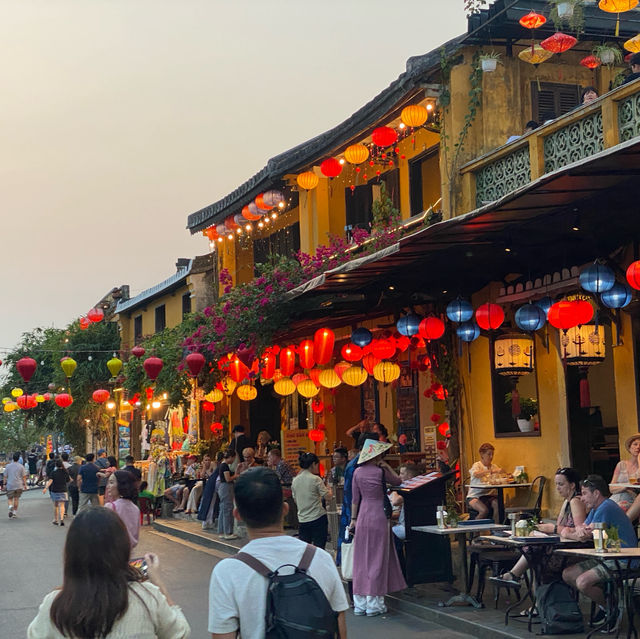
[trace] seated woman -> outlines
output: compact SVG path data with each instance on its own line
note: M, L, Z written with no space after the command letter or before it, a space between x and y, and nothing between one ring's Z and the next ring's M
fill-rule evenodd
M494 517L497 517L498 509L497 490L486 487L485 479L489 477L493 474L501 473L503 469L492 463L495 450L494 446L489 443L484 443L479 447L480 460L474 463L469 471L471 479L470 486L467 496L467 503L469 507L477 511L479 519L487 518L490 508L492 508Z
M586 518L586 511L585 506L580 497L580 476L575 469L566 467L557 469L555 476L555 484L557 492L564 500L557 519L556 524L548 523L538 524L537 529L544 533L557 534L566 539L579 539L574 535L576 526L581 526ZM512 582L520 580L527 569L528 563L525 557L521 556L512 569L504 573L494 580Z
M164 497L174 504L173 512L176 513L184 511L188 498L190 492L188 488L185 484L185 479L180 479L179 481L168 488L164 492Z
M625 447L630 454L630 459L626 460L622 460L616 465L611 482L613 484L629 484L633 479L637 481L640 476L640 469L638 461L638 456L640 453L640 433L636 433L627 439L625 443ZM640 502L636 504L635 502L637 495L633 490L621 488L612 488L612 494L611 499L619 505L627 514L632 521L636 519L640 513Z

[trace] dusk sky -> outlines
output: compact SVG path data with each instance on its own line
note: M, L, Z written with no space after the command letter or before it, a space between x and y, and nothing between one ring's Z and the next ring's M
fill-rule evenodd
M4 293L0 321L0 350L15 345L22 332L41 326L63 326L85 312L115 285L129 284L133 295L173 274L176 259L208 252L208 241L185 230L187 215L219 199L263 167L271 157L336 125L380 92L404 70L407 57L427 52L466 30L462 0L325 0L321 2L280 0L3 0L0 4L0 39L3 53L2 72L0 178L2 218L0 249Z

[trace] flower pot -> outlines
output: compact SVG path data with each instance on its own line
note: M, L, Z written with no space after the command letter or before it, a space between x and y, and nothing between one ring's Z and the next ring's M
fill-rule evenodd
M599 57L602 63L606 65L613 65L615 61L615 55L614 51L610 50L605 50L600 53Z
M574 6L572 2L561 2L557 4L557 9L558 17L561 18L568 19L572 17L574 13Z
M496 69L498 60L494 58L481 59L481 67L483 72L494 72Z
M532 419L524 419L518 418L517 422L520 432L532 432L534 429L534 423Z

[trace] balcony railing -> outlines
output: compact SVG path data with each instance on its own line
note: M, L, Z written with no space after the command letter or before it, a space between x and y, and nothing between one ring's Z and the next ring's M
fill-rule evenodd
M512 143L494 150L462 167L466 210L470 210L499 199L545 174L596 154L601 151L640 136L640 81L635 81L603 96L589 105L575 110L535 130Z

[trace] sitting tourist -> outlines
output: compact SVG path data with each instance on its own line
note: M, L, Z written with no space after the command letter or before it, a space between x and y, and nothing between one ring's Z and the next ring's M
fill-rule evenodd
M611 482L613 484L629 484L633 480L637 480L640 476L640 469L638 461L638 456L640 453L640 433L636 433L627 439L625 443L625 447L630 454L629 460L622 460L616 465ZM617 488L612 490L612 494L611 499L621 507L632 521L636 519L640 513L640 503L634 504L637 494L629 489Z
M140 498L148 498L153 502L155 496L152 492L148 490L148 482L142 481L140 485L138 496Z
M493 445L489 443L484 443L479 447L480 460L474 463L469 471L471 479L467 499L468 506L477 512L477 518L482 519L487 518L492 508L494 517L498 517L498 509L497 492L495 489L487 488L486 480L493 474L497 474L503 472L501 468L492 463L495 449Z
M242 455L245 460L239 463L236 469L236 475L239 475L249 469L254 467L258 465L255 458L255 450L251 447L247 447L242 450Z
M184 511L189 495L189 490L185 483L185 480L181 479L176 483L175 483L164 491L164 497L174 504L173 512L176 513Z
M290 487L295 476L296 476L296 472L286 461L282 459L281 450L278 448L274 448L268 452L267 459L267 465L275 471L279 478L283 486ZM285 493L285 500L287 496Z
M586 514L586 509L580 495L580 477L576 469L564 467L557 470L555 476L555 484L557 492L564 500L555 524L549 523L539 523L536 528L543 533L558 534L563 538L570 539L576 538L576 528L584 525ZM528 564L526 557L522 555L512 569L491 580L511 582L519 581L527 570Z
M586 508L590 511L583 525L576 526L573 538L579 540L587 541L593 538L594 523L603 523L610 527L616 527L622 547L637 547L637 539L633 526L623 510L609 498L610 492L606 482L600 475L588 475L581 485L581 496ZM610 579L610 574L605 566L598 561L589 559L569 567L563 571L563 580L571 586L575 588L601 606L600 610L594 621L604 620L604 593L601 585L603 581Z

